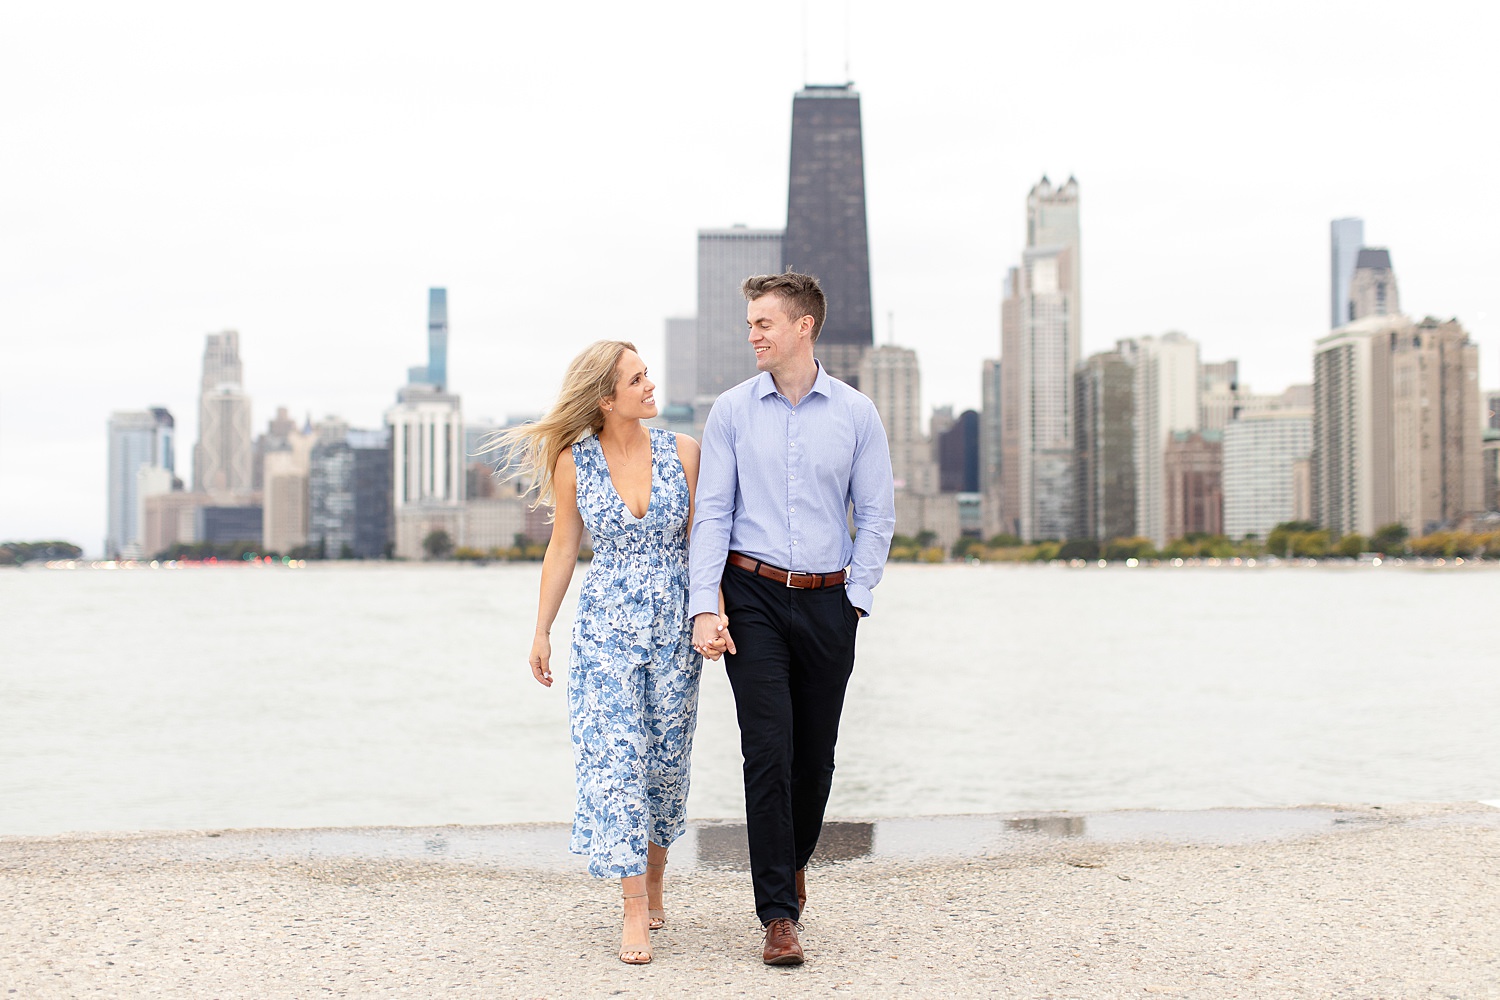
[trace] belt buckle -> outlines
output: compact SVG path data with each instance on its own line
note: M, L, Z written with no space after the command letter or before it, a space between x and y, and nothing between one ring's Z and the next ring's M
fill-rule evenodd
M786 587L789 589L811 589L806 587L801 587L795 586L792 582L792 577L795 575L812 575L810 574L796 574L794 571L788 570L786 580Z

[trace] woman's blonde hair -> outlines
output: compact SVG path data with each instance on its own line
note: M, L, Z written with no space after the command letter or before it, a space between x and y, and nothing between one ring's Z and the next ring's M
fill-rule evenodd
M558 398L539 421L493 433L481 443L480 454L499 451L508 459L501 468L505 479L521 477L537 495L531 506L555 506L553 474L559 454L589 433L599 433L604 423L599 403L615 394L618 363L625 351L636 351L634 343L602 339L590 345L577 355L568 366Z

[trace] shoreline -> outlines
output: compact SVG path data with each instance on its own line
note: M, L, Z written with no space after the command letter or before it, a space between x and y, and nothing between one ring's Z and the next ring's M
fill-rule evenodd
M652 935L657 960L641 970L618 963L618 886L589 879L577 858L563 871L549 859L563 825L92 833L0 838L0 888L12 905L0 912L0 985L28 998L85 994L230 997L487 995L525 997L710 995L1115 997L1500 996L1500 808L1476 802L1194 812L1048 813L831 822L833 854L810 871L803 968L773 969L761 965L748 876L728 859L731 822L696 821L691 852L675 847L668 882L668 927ZM529 837L540 852L531 860L513 855ZM959 850L977 823L989 838Z
M1233 569L1318 568L1369 569L1464 569L1500 567L1500 558L1489 556L1389 556L1371 552L1357 557L1200 556L1188 557L1154 556L1145 558L991 559L946 557L936 562L923 559L888 559L885 566L977 566L1122 569L1170 569L1193 568ZM327 568L374 568L413 567L436 569L447 567L484 568L505 567L528 567L533 574L540 565L540 559L354 560L274 560L267 558L247 561L228 559L196 560L125 560L81 559L40 561L0 567L19 570L129 572L224 569L247 570L301 570Z

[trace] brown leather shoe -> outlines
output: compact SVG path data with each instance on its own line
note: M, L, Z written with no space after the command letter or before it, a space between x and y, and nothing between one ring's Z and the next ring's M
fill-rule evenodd
M804 963L804 954L798 938L797 923L789 918L777 918L770 921L765 928L765 938L763 948L763 962L768 965L797 965Z
M799 908L799 917L805 910L807 898L805 883L806 869L796 870L795 877L796 891Z

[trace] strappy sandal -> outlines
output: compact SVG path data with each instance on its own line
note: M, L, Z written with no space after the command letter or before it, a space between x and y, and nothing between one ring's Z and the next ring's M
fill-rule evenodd
M648 906L648 926L650 930L659 930L665 925L665 907L655 908ZM647 868L661 870L666 867L666 860L659 864L653 864L648 861Z
M629 929L628 917L625 928L622 932L622 941L619 956L620 961L626 964L641 965L649 964L652 960L652 951L648 932L644 945L640 946L633 945L625 939ZM645 892L634 894L624 894L621 899L628 900L647 897Z

